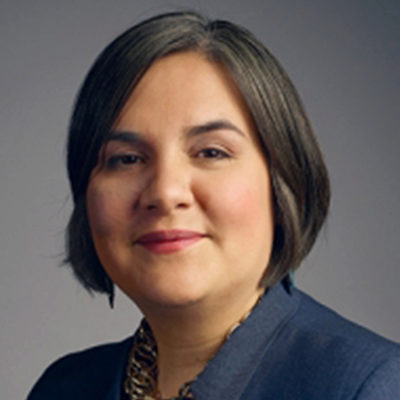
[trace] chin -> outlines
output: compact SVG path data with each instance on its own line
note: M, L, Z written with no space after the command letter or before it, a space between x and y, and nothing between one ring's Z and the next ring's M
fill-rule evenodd
M181 308L191 306L198 303L207 298L207 290L197 283L196 285L191 285L187 282L182 282L182 280L176 279L175 281L169 284L165 281L158 284L153 283L149 288L144 285L141 286L140 290L126 290L122 289L144 313L146 308L157 308L161 310L169 308Z
M199 297L187 292L181 291L179 292L156 292L148 293L139 297L135 295L133 296L129 296L136 305L141 309L145 315L147 310L151 309L159 311L174 310L183 309L194 305L200 302L204 297Z

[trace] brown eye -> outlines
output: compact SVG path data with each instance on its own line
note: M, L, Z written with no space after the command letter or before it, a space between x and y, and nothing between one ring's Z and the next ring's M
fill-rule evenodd
M107 167L111 169L116 168L119 166L130 165L132 165L140 163L144 163L144 159L141 157L135 154L118 154L120 155L115 155L109 158L107 162Z
M217 159L230 158L230 156L227 152L217 148L207 148L202 150L198 153L200 158L208 158Z

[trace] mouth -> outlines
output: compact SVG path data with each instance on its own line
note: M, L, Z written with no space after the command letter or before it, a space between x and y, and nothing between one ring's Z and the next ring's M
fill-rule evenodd
M178 230L166 230L150 232L139 237L134 243L137 244L149 251L156 254L170 254L184 249L194 244L206 236L198 232L187 230Z

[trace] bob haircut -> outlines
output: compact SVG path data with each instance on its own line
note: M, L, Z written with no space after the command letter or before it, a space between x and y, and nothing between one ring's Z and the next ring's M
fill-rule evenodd
M91 236L86 209L86 191L91 172L97 163L99 151L110 132L127 99L143 76L155 61L172 53L191 51L199 52L211 62L223 65L231 75L249 108L269 167L273 194L275 225L273 247L264 282L265 286L271 286L297 267L310 250L325 219L329 205L330 191L327 171L318 144L296 90L285 72L273 55L247 30L230 22L221 20L209 20L194 12L173 12L155 16L127 30L108 45L99 56L88 73L78 94L71 119L67 147L67 166L74 204L74 208L67 228L66 241L66 262L71 265L77 278L89 292L95 291L109 294L112 305L114 286L98 259Z

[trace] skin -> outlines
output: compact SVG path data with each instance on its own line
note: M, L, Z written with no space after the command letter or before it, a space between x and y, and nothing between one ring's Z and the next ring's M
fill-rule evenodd
M224 67L206 60L200 53L187 52L168 56L155 62L146 73L130 96L114 126L113 138L102 147L97 165L92 173L87 191L87 208L92 235L99 258L110 277L141 309L153 330L158 347L159 388L163 397L175 396L180 386L197 375L220 346L229 330L256 302L263 290L261 283L271 253L274 223L270 180L267 163L261 150L250 114L238 90ZM144 234L165 229L182 229L194 231L203 236L191 245L167 254L156 254L135 241Z

